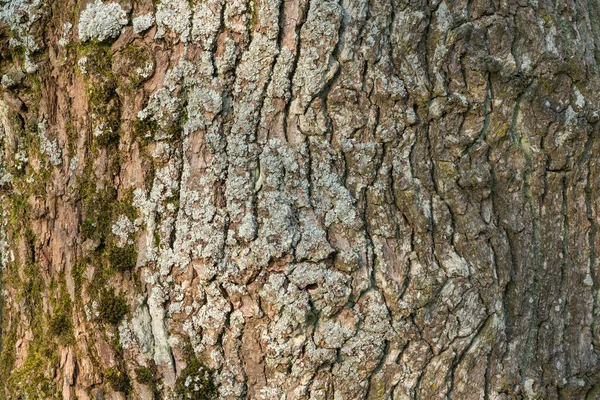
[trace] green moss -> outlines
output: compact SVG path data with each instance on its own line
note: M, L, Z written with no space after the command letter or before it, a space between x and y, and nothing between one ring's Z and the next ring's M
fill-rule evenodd
M56 346L52 340L48 340L44 330L45 315L42 311L42 293L45 289L44 281L40 275L36 264L30 263L23 266L15 264L2 272L3 287L17 289L14 295L14 301L25 306L19 310L18 315L4 314L2 326L11 326L10 330L5 332L1 335L2 343L2 353L0 353L0 378L3 383L4 393L9 394L19 393L25 398L56 398L56 393L51 381L52 377L48 375L48 366L57 366ZM24 319L32 334L31 341L27 341L27 357L22 365L18 369L14 369L15 359L15 346L18 339L16 327L23 323Z
M91 164L86 170L85 178L80 183L80 191L81 195L83 220L81 225L81 229L84 239L92 239L100 241L100 250L104 248L108 236L110 231L112 215L111 208L111 204L115 202L117 197L117 191L108 184L104 189L97 190L96 185L96 181L91 170Z
M68 119L65 124L65 130L67 135L68 141L67 139L67 144L68 156L72 156L76 154L76 148L79 135L75 126L72 120Z
M57 388L53 381L54 375L50 372L59 366L60 361L54 341L48 339L43 327L44 314L42 310L40 294L44 287L42 280L34 265L24 267L24 280L27 284L28 300L26 300L26 313L17 317L21 320L24 316L29 322L29 326L32 332L32 340L27 343L27 356L20 368L10 370L7 375L3 375L3 384L7 393L11 394L18 393L25 399L41 398L48 399L60 398ZM12 361L3 358L3 364L8 365ZM15 347L12 343L7 349L14 352ZM17 325L15 320L13 325ZM14 340L9 337L9 341Z
M112 51L110 45L105 43L99 42L95 40L91 40L77 45L77 58L86 57L87 61L85 67L87 74L96 75L108 75L112 73L111 69L112 65Z
M94 137L94 143L98 146L102 147L117 146L120 139L119 133L120 121L120 115L117 107L106 107L104 114L100 119L102 120L99 125L100 135Z
M133 45L129 45L123 49L120 53L119 73L124 79L122 86L128 89L132 90L140 87L143 82L147 80L150 76L143 76L140 71L144 71L148 63L153 63L151 51L145 47Z
M159 133L158 137L168 143L180 143L181 141L185 125L189 119L185 107L177 119L154 120L152 116L142 119L144 120L137 119L134 123L134 130L138 139L141 144L145 145L149 143L151 138L157 137L157 133Z
M153 369L149 367L140 367L135 370L136 378L136 380L141 384L147 385L151 385L157 381L155 368Z
M165 132L171 143L181 140L182 134L184 129L183 128L188 121L189 121L189 117L187 113L187 109L184 109L179 119L166 129L165 128Z
M2 382L6 382L14 368L15 360L15 349L17 338L17 334L16 330L17 326L17 322L13 321L9 325L6 320L2 325L11 327L8 332L3 331L1 337L1 347L2 351L0 353L0 379Z
M12 193L9 197L10 204L8 222L10 229L15 233L16 237L19 237L22 227L27 226L26 222L29 209L29 206L26 198L22 195L17 193Z
M130 190L124 193L121 200L117 200L117 192L111 185L107 184L105 188L98 190L92 173L86 167L86 177L80 181L80 188L82 207L83 220L81 226L81 231L85 239L94 239L99 241L100 245L97 251L102 252L109 244L109 238L113 222L121 215L125 215L131 220L137 219L137 210L132 206L133 198L133 191Z
M23 65L26 57L26 51L25 47L21 45L18 45L13 47L11 46L8 47L9 50L12 58L12 63L16 65Z
M175 388L176 393L180 399L201 400L209 400L217 398L217 388L212 379L213 370L207 366L197 358L189 345L186 352L188 358L186 367L177 380Z
M121 195L121 200L115 202L112 206L112 210L113 218L117 218L118 216L123 215L127 216L132 221L138 218L138 213L137 209L133 205L134 193L133 189L125 190Z
M50 321L49 326L50 333L54 336L61 337L66 334L71 330L72 326L70 317L63 312L59 312L54 315Z
M35 109L31 110L33 115L38 115L37 111L39 107L38 105L42 96L42 83L40 78L40 74L27 74L25 81L25 88L27 95L29 98L27 103L32 105Z
M58 288L55 290L59 293L54 300L54 307L53 314L49 321L48 326L49 333L53 336L56 337L61 344L74 343L73 324L71 319L72 307L71 299L68 292L67 292L64 274L61 274ZM53 285L50 285L51 290Z
M123 247L117 247L114 243L114 238L111 238L108 243L108 249L107 254L109 266L116 271L121 272L131 271L135 268L137 260L137 251L135 246L127 244ZM135 220L138 216L137 211L133 205L133 191L130 190L123 195L121 200L117 201L110 205L110 221L116 221L120 216L124 215L130 220Z
M25 132L26 132L34 136L36 136L37 135L39 130L38 126L39 122L35 116L34 116L30 118L25 122Z
M156 365L152 362L149 367L140 367L135 370L136 380L140 384L149 386L156 397L159 393L158 386L159 381L158 377L158 373Z
M105 289L101 289L98 310L100 320L113 325L118 325L128 312L128 306L126 300L121 296L116 295L113 288Z
M43 341L39 339L31 343L26 360L21 368L12 371L8 380L4 382L6 390L10 393L18 393L24 399L59 399L61 395L57 392L57 388L52 379L53 377L47 374L48 366L58 367L60 361L58 355L54 346L43 345Z
M258 26L259 20L258 12L258 8L255 1L251 0L249 1L248 2L248 8L250 11L250 15L248 29L251 35L253 32L256 28Z
M136 117L134 124L134 131L138 139L142 144L147 145L150 141L150 139L154 136L158 129L158 123L154 120L149 119L147 118L142 120Z
M492 137L496 140L502 139L502 138L506 137L510 129L510 125L506 123L502 123L493 133Z
M105 104L109 102L116 93L117 84L112 75L108 76L100 76L95 80L93 84L89 85L88 90L88 97L90 102L92 106L92 111L98 107L104 107Z
M109 253L109 258L110 266L116 270L122 272L131 271L135 268L137 260L137 251L133 245L127 245L122 248L115 246L111 246Z
M160 234L158 230L159 229L154 229L152 233L153 233L154 244L156 247L160 247L161 241Z
M100 127L101 134L95 137L95 143L100 146L104 147L118 142L119 138L118 134L120 123L119 99L117 94L118 82L117 78L112 70L112 52L110 46L105 45L95 42L91 42L80 46L78 50L78 57L86 57L87 60L85 66L86 72L85 79L90 108L96 127Z
M106 244L107 239L110 232L111 224L111 217L110 202L117 194L113 191L109 189L93 194L84 200L84 213L85 217L80 228L85 239L94 239L99 241L100 245L99 249L102 250Z
M75 286L76 292L78 295L83 285L83 275L87 266L85 260L81 259L78 259L73 267L71 271L71 275L73 279Z
M21 299L23 299L33 316L38 316L39 312L38 305L41 305L42 293L44 287L44 283L37 270L37 265L29 264L24 268L25 278L20 287L21 291L19 295Z
M127 394L131 391L131 384L130 379L126 372L114 369L110 369L105 373L105 377L113 389L113 390Z
M593 384L594 386L589 390L587 394L587 398L592 399L596 399L600 398L600 382Z

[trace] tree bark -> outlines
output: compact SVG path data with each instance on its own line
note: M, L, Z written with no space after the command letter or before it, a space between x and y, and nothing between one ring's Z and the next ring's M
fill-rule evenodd
M0 67L3 99L0 103L0 259L2 278L0 378L4 399L439 399L600 399L599 255L600 123L600 5L597 0L431 0L120 0L116 2L60 0L0 0Z

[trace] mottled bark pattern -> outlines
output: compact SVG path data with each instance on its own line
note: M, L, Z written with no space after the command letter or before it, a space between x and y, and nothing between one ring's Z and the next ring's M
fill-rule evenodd
M176 398L195 386L206 398L239 399L600 399L599 252L600 131L599 126L600 5L597 0L196 0L76 1L0 0L0 62L3 99L0 103L0 151L2 302L1 398L124 399Z

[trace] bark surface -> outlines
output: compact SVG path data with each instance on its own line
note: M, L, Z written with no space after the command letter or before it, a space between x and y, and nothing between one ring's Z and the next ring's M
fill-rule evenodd
M0 0L0 195L1 333L0 378L3 399L416 399L600 399L599 253L600 125L600 3L596 0L147 0L104 2L97 0Z

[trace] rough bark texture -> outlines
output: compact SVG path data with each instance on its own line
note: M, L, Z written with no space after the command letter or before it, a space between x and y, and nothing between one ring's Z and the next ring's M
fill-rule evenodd
M599 120L600 5L597 0L190 0L82 1L0 0L0 62L3 99L0 103L0 165L2 300L0 371L4 399L174 399L567 399L600 398L599 254L600 144Z

